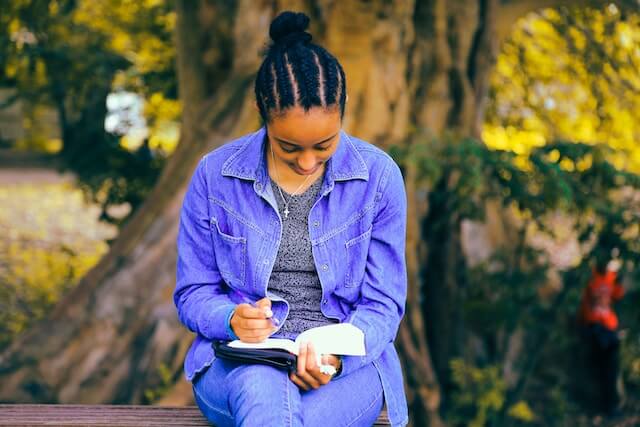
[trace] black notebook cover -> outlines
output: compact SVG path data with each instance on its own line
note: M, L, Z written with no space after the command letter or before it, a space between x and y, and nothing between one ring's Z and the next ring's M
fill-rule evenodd
M216 357L241 363L258 363L273 366L277 368L286 370L290 372L295 371L297 359L296 355L282 349L250 349L229 347L227 341L214 341L212 344Z

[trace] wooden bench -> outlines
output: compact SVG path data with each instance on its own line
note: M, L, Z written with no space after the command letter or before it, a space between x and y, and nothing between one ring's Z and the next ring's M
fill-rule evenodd
M116 427L196 426L210 426L196 406L173 407L136 405L87 405L23 404L0 404L0 426L24 427L29 426L52 426L65 427L69 426ZM374 426L390 426L386 411L382 411Z

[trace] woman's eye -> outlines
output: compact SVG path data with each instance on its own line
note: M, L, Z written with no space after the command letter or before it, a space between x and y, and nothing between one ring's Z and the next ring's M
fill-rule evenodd
M299 147L286 147L283 145L279 146L283 152L288 153L294 153L301 150ZM321 151L327 151L331 146L332 145L329 145L325 146L320 146L314 147L314 150Z

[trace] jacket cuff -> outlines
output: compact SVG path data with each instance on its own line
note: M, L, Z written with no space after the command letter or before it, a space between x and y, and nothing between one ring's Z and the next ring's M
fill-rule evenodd
M232 317L235 312L236 307L234 305L229 311L226 317L225 324L226 330L229 340L238 340L239 338L234 332L231 327L231 326L230 322Z
M343 377L348 375L352 372L364 366L368 363L365 356L342 356L342 361L341 372L334 377Z

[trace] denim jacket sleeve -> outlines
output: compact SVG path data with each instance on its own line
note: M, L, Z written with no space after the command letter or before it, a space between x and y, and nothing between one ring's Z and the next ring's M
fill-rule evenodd
M226 285L223 281L217 266L210 229L206 173L206 156L199 163L189 185L182 205L177 242L177 251L176 286L173 296L180 321L190 330L212 340L217 339L231 340L235 338L227 324L235 305L230 299L225 289Z
M382 353L395 338L405 307L407 288L407 278L405 256L407 202L403 179L399 167L392 161L388 171L386 183L382 183L381 197L378 210L373 222L365 276L361 292L361 299L356 308L345 321L355 325L363 331L365 338L366 356L343 356L343 366L340 376L344 376L380 357Z

